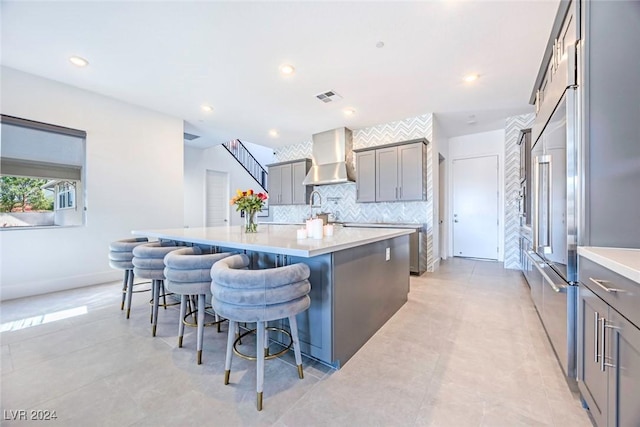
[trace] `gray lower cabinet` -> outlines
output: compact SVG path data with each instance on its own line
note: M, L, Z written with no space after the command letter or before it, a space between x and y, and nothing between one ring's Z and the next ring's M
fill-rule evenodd
M628 287L619 287L620 282L607 278L602 280L602 274L597 274L598 268L581 259L581 264L588 263L587 271L581 268L578 314L579 329L578 350L578 386L595 422L598 427L623 427L640 426L640 329L616 309L619 299L633 299L634 295L629 295ZM628 317L637 316L637 310L633 313L629 313ZM606 302L601 296L605 297L613 306ZM604 288L592 280L598 281ZM637 289L640 285L632 285ZM606 287L610 292L603 291Z
M269 178L268 182L269 204L273 206L278 205L306 204L312 188L309 186L301 185L311 165L310 159L302 159L304 160L268 165Z
M371 151L359 152L355 154L356 162L356 202L376 202L376 155L374 150Z

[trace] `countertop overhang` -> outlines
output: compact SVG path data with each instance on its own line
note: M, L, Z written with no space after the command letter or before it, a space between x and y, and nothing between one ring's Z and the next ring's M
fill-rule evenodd
M578 255L582 256L615 272L623 276L640 284L640 249L624 248L596 247L578 247Z
M132 231L132 235L187 242L197 244L272 253L310 258L316 256L321 255L414 233L412 229L398 228L363 228L335 227L333 236L326 236L322 239L296 239L296 232L300 227L292 225L272 225L260 224L258 233L245 233L240 226L234 226L137 230Z

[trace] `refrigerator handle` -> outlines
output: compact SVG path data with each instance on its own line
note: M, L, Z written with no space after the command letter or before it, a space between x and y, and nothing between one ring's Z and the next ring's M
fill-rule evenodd
M535 181L536 186L534 194L534 200L536 207L534 217L534 246L537 251L542 251L542 253L552 253L551 216L552 209L551 180L551 155L536 156ZM545 224L544 236L541 236L541 223ZM544 218L541 218L541 212L545 212ZM542 191L544 187L544 199L543 201ZM540 204L544 201L544 205Z

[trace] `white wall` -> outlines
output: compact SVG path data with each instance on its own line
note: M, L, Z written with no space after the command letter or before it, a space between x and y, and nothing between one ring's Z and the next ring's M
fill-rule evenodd
M2 113L5 114L86 131L86 225L78 227L30 230L0 230L0 256L1 264L0 299L7 299L90 285L120 279L123 273L111 269L108 264L108 243L114 240L130 237L133 229L183 227L183 120L128 104L87 91L4 67L1 71Z
M206 171L208 170L228 173L229 181L229 194L233 195L237 189L253 189L257 191L259 187L257 183L223 146L219 145L206 149L201 149L190 147L185 147L184 160L184 210L185 226L194 227L205 227L205 193ZM239 212L236 212L235 207L229 206L230 225L239 225L243 222ZM260 217L259 221L269 221L268 217Z
M440 254L440 239L446 239L448 231L448 196L447 192L448 184L447 180L441 185L440 181L440 167L443 167L447 171L447 163L449 156L449 147L448 140L435 113L432 120L433 150L434 153L432 157L433 177L433 224L434 236L433 240L434 262L434 268L438 267L440 258L447 258L447 253ZM444 198L444 206L439 205L441 186L445 189ZM439 161L440 154L445 158L445 162L441 165ZM441 228L439 222L440 217L443 217L444 221ZM448 246L445 241L445 252Z
M504 157L505 132L504 128L497 130L455 137L448 140L449 157L447 161L448 174L449 182L452 182L451 173L453 160L491 155L498 155L498 163L499 219L500 220L498 241L499 247L498 260L503 262L504 258ZM451 228L449 228L448 235L448 256L453 256L453 250L452 246L453 237ZM449 200L453 200L452 189L449 187ZM448 218L452 218L451 203L449 203L449 213Z

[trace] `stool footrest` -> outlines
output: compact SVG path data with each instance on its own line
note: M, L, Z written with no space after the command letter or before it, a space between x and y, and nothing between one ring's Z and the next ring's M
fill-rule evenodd
M197 327L197 323L195 322L191 322L187 321L188 316L193 316L197 314L198 310L196 309L186 313L182 321L184 325L191 327ZM218 325L227 320L223 319L221 317L219 321L208 322L204 323L204 327ZM210 307L206 307L205 310L212 308Z
M289 340L289 344L282 350L274 354L269 354L264 350L260 349L256 349L256 351L265 351L265 360L270 360L278 357L284 354L291 348L293 344L293 340L290 332L281 328L271 327L265 328L270 331L275 331L283 333L288 336ZM256 361L258 357L248 355L240 352L236 347L237 345L244 336L254 333L256 333L256 329L252 329L239 335L234 342L233 347L233 352L238 356L244 359L252 361Z

